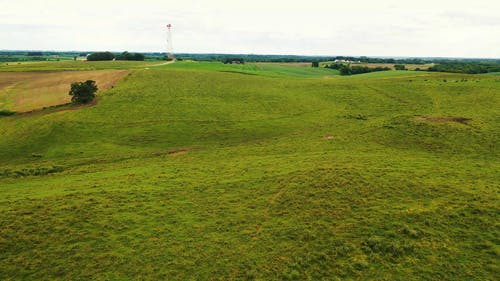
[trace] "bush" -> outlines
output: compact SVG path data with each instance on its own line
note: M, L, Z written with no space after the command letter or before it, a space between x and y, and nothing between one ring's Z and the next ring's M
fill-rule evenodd
M395 70L407 70L404 64L397 64L395 65L394 66Z
M89 61L109 61L115 59L115 55L113 53L109 52L96 52L98 53L94 53L88 56L87 59Z
M319 62L317 61L313 61L312 63L312 67L315 68L319 67Z
M332 69L340 70L343 66L344 66L346 65L339 63L334 63L332 64L328 65L330 66L324 66Z
M10 116L16 114L16 112L7 110L0 110L0 116Z
M352 67L348 65L341 65L339 69L340 69L340 74L345 76L346 75L353 75L366 73L382 71L388 71L391 69L387 67L379 67L371 68L364 66L352 66Z
M84 82L76 82L71 84L71 89L69 93L70 96L72 96L72 99L71 99L74 104L84 104L93 101L96 95L94 94L97 92L98 88L95 81L91 80L88 80Z

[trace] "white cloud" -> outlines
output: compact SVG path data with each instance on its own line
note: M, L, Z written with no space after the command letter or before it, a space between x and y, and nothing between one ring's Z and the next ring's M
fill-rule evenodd
M0 0L0 49L98 50L161 51L165 48L165 24L170 21L174 26L174 46L177 52L264 53L277 53L319 55L425 56L500 57L500 2L489 0L468 1L462 4L458 1L441 0L400 0L366 1L310 0L306 1L258 0L247 1L233 0L131 1L127 0L87 1L50 0L46 1L20 0Z

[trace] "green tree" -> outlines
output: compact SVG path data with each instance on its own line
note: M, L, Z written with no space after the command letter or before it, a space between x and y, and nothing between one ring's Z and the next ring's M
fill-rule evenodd
M84 104L93 101L96 96L96 91L97 93L98 88L95 81L91 80L88 80L84 82L76 82L71 84L71 88L69 94L73 98L71 99L74 104Z
M312 63L312 67L315 68L319 67L319 62L317 61L313 61Z
M143 54L137 53L130 53L126 51L121 54L117 56L116 57L117 60L121 60L138 61L143 61L145 60L145 56Z
M352 75L352 71L349 65L342 65L344 64L340 65L339 70L340 70L340 74L345 76L346 75Z
M113 53L109 52L96 52L98 53L94 53L88 56L87 55L87 60L90 61L109 61L115 59L115 55Z

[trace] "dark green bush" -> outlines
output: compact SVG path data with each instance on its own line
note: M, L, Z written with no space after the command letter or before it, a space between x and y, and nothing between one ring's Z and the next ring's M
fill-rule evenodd
M395 70L407 70L404 64L397 64L395 65L394 66Z
M16 112L8 110L0 110L0 116L10 116L16 114Z

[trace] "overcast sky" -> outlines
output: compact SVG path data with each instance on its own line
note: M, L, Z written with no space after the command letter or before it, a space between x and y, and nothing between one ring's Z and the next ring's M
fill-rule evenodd
M500 0L476 0L472 1L446 0L309 0L302 1L286 0L133 0L90 0L86 1L60 0L0 0L0 49L43 50L97 50L156 52L166 50L166 23L172 23L175 52L328 55L405 56L460 57L481 57L500 58Z

